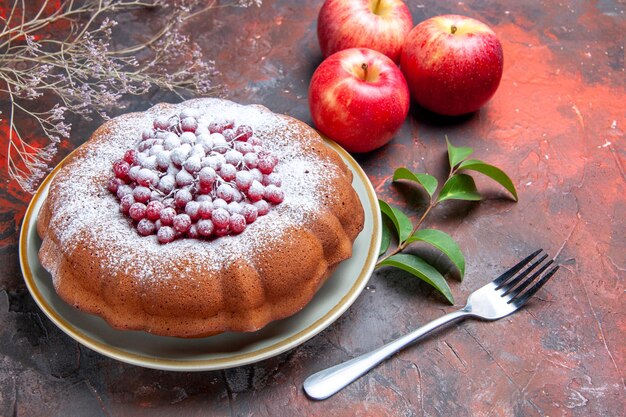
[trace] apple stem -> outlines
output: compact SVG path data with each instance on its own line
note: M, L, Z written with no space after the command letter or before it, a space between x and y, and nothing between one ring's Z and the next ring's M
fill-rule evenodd
M368 65L367 63L363 63L361 67L362 68L364 72L364 76L363 78L366 82L368 79Z
M457 31L457 27L454 25L452 25L451 28L451 33L453 34Z
M374 14L378 14L381 1L382 0L378 0L375 7L374 8L373 12Z

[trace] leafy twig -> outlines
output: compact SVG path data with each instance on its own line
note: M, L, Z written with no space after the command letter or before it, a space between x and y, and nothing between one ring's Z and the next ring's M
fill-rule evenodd
M516 190L510 178L499 168L476 159L468 159L474 150L468 147L455 147L446 138L450 168L448 176L442 187L438 190L438 182L435 177L424 173L414 173L405 168L400 168L395 171L393 181L406 180L411 181L423 187L429 195L429 204L414 226L410 220L402 211L380 200L382 214L387 217L393 225L393 230L384 224L382 241L376 268L391 266L402 269L425 281L442 293L451 304L455 303L451 291L442 274L424 260L416 255L401 253L413 242L425 242L437 248L449 258L459 271L462 280L465 272L465 260L459 246L450 235L435 229L420 229L424 222L433 209L446 200L463 200L476 201L481 199L473 179L466 171L475 171L485 174L506 188L517 202L518 197ZM398 245L389 252L392 232L396 234Z

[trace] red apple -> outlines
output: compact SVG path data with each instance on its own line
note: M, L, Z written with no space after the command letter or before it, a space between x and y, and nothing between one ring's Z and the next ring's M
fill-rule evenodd
M401 72L393 61L386 56L374 50L363 48L351 48L335 53L321 63L313 75L309 90L309 102L311 114L315 125L321 132L337 142L350 152L367 152L380 147L390 141L405 119L409 110L410 98L407 84Z
M321 9L318 18L318 40L324 57L328 57L334 53L344 49L356 47L365 47L379 51L398 63L405 38L413 26L412 17L406 5L400 0L326 0Z
M403 48L401 60L401 67L409 86L413 99L424 108L443 115L458 115L476 111L493 96L500 82L503 70L503 52L501 44L495 34L486 24L468 17L456 15L444 15L431 18L417 25L409 34Z

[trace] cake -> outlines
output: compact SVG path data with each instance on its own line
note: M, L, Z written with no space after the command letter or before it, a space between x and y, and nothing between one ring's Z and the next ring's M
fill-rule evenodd
M307 124L256 105L245 106L221 99L196 99L177 104L158 104L145 112L124 114L103 124L84 145L70 155L53 179L38 218L37 229L42 241L39 256L42 265L51 275L55 291L66 302L80 310L100 316L116 329L140 330L159 335L181 337L204 337L225 332L253 332L273 321L288 317L303 309L341 261L351 257L353 243L363 227L364 211L352 184L352 173L340 157Z

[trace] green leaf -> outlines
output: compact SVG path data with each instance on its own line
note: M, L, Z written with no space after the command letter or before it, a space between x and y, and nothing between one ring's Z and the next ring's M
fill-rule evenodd
M422 241L435 247L445 254L459 270L461 279L463 279L465 271L465 261L464 256L459 246L452 237L445 232L433 229L423 229L415 232L408 240L408 242Z
M413 226L410 220L403 212L396 208L391 206L382 200L379 201L381 212L387 216L391 220L395 227L398 236L399 244L403 243L410 235L413 229Z
M463 161L459 166L459 169L471 170L476 171L488 176L500 184L512 194L515 201L518 201L518 196L514 185L512 181L508 176L508 175L498 168L479 160L472 159Z
M452 304L454 304L454 299L450 289L443 276L433 267L425 261L417 256L410 254L397 254L392 256L380 263L380 266L392 266L403 270L423 280L432 286L445 296L446 299Z
M378 255L379 256L383 255L386 252L390 245L391 239L391 231L386 221L382 220L382 234L381 243Z
M424 188L431 197L437 189L438 183L437 179L433 176L423 173L414 173L406 168L398 168L395 172L393 177L393 181L396 181L402 179L413 181L419 184L424 187Z
M464 174L455 174L446 181L441 190L437 202L451 199L477 201L482 199L477 190L475 183L471 176Z
M473 149L468 147L456 147L452 145L446 135L446 139L449 159L450 167L452 169L462 161L469 157L473 153Z

